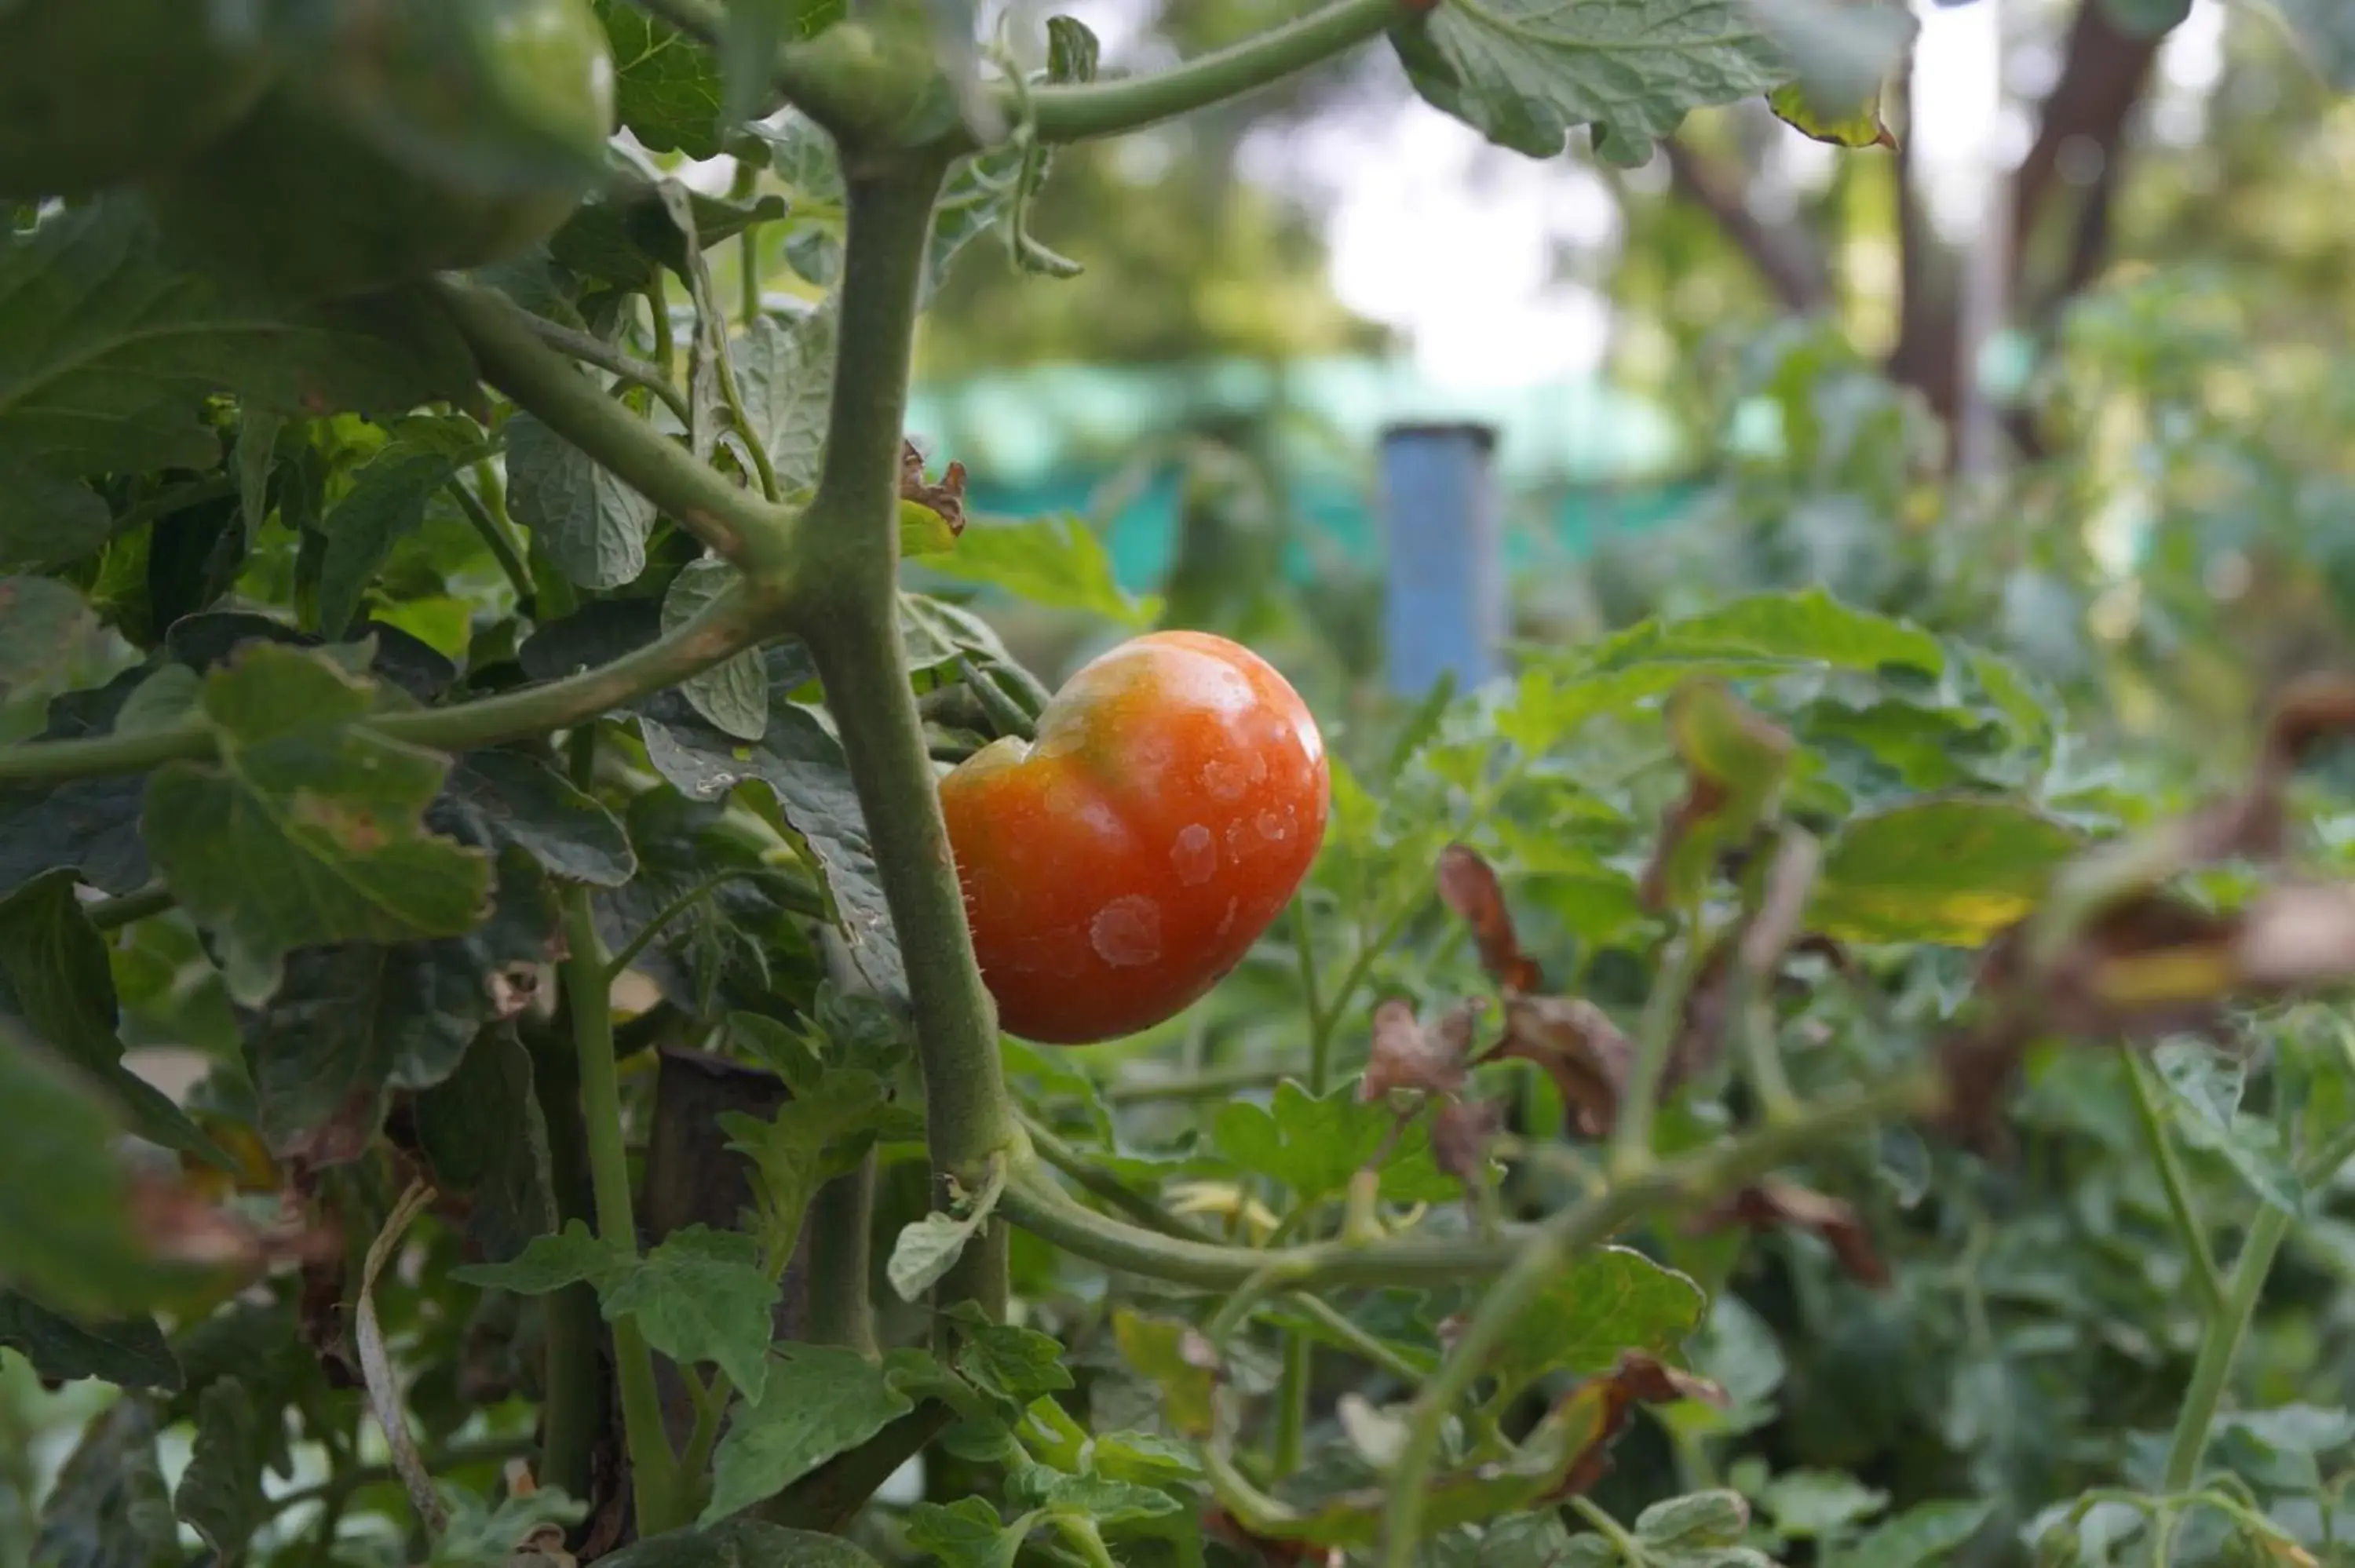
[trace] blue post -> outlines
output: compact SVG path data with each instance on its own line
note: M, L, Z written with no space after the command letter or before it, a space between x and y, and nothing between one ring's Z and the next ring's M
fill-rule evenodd
M1426 694L1444 673L1453 672L1458 691L1479 684L1498 672L1497 653L1507 625L1506 587L1502 567L1500 503L1491 464L1497 431L1487 424L1456 423L1393 425L1381 435L1382 518L1388 553L1385 629L1390 683L1394 692L1415 699Z

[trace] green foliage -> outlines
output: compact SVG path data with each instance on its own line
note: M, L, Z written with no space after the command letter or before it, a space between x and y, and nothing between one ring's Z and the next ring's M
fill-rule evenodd
M420 7L364 61L320 50L357 12L304 0L245 18L299 73L192 159L265 208L238 237L330 240L356 198L389 230L351 260L371 291L315 303L295 245L241 267L158 185L13 214L0 248L0 1562L92 1568L397 1561L479 1568L595 1550L621 1564L1221 1563L1336 1551L1391 1568L1720 1568L2344 1561L2349 1338L2332 1292L2355 1263L2342 1187L2355 1071L2330 996L2355 977L2337 759L2355 699L2329 677L2286 688L2260 727L2244 682L2177 680L2171 649L2231 650L2203 554L2232 509L2335 594L2345 561L2290 547L2350 493L2322 371L2264 418L2235 410L2246 313L2196 278L2128 280L2058 319L2046 415L2135 446L2154 554L2105 583L2054 520L2101 510L2103 449L1991 499L1922 481L1934 430L1828 326L1764 332L1690 396L1770 413L1776 435L1726 458L1696 570L1591 635L1518 645L1508 678L1404 711L1358 692L1327 704L1333 820L1297 908L1181 1021L1104 1048L1053 1054L997 1039L933 794L939 767L1030 725L1050 694L992 618L1021 605L1101 636L1263 602L1198 552L1159 597L1129 595L1080 520L964 518L954 452L912 454L900 431L918 306L971 312L992 241L1055 312L1101 288L1128 311L1106 353L1337 336L1281 286L1214 330L1166 270L1231 251L1300 276L1298 235L1239 196L1210 224L1175 192L1080 269L1048 242L1135 181L1063 142L1111 138L1389 34L1419 92L1508 148L1633 162L1696 108L1754 97L1842 143L1879 139L1870 87L1804 59L1807 5L1334 5L1274 32L1178 16L1229 48L1159 81L1122 72L1071 17L986 52L963 7L600 0L622 128L593 192L538 205L601 96L483 77L489 0ZM272 125L295 93L396 174L284 203L252 180L314 150ZM1272 473L1192 454L1189 506L1275 505ZM2166 633L2094 634L2123 581L2165 610ZM739 158L726 195L687 193L678 159ZM2200 715L2125 745L2160 693ZM2332 23L2290 6L2327 69ZM1006 323L965 322L946 362Z

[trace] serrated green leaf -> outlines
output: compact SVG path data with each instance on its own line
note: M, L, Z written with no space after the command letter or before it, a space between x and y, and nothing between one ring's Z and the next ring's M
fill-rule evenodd
M1018 524L977 518L970 520L953 553L925 558L924 567L942 576L994 587L1036 605L1093 613L1122 626L1141 629L1156 621L1161 609L1158 597L1134 598L1120 587L1109 555L1099 537L1078 517L1067 514Z
M1998 1504L1992 1499L1934 1501L1915 1505L1850 1542L1832 1548L1824 1558L1824 1568L1918 1568L1941 1561L1976 1536Z
M240 291L212 278L175 271L159 260L151 224L134 201L109 198L58 213L29 232L0 232L0 473L30 468L59 475L172 468L209 471L221 456L218 436L198 418L203 398L221 391L237 391L253 407L293 412L400 413L436 397L464 392L471 367L440 358L445 340L421 333L409 342L367 329L372 305L308 307Z
M756 318L736 337L730 348L750 435L761 442L774 471L782 499L790 504L805 502L815 486L830 402L830 380L837 346L837 319L831 305L808 311L785 322L767 313Z
M991 1322L969 1304L962 1304L949 1314L956 1323L959 1340L954 1369L979 1392L1020 1409L1039 1397L1074 1387L1071 1374L1063 1363L1064 1349L1053 1337L1034 1330Z
M458 1283L531 1296L548 1294L584 1281L602 1292L623 1278L637 1262L630 1248L595 1237L582 1221L572 1220L559 1233L537 1236L517 1256L502 1263L463 1265L452 1271L451 1277Z
M417 1097L413 1106L418 1141L440 1189L469 1195L466 1234L485 1258L496 1264L516 1258L534 1238L557 1231L558 1218L547 1126L534 1086L533 1058L522 1043L505 1031L487 1033L474 1042L452 1076Z
M1589 1375L1609 1370L1625 1350L1638 1350L1659 1357L1673 1351L1700 1323L1708 1302L1693 1280L1628 1248L1605 1245L1580 1255L1550 1278L1537 1305L1523 1314L1491 1358L1488 1370L1497 1381L1500 1393L1517 1391L1552 1372Z
M996 1509L982 1498L965 1498L946 1505L921 1501L910 1510L906 1527L910 1544L934 1556L946 1568L1010 1568L1022 1544L1038 1520L1035 1514L1024 1514L1009 1523L1001 1520Z
M634 291L650 288L666 266L677 271L687 267L686 240L666 207L658 186L641 178L620 178L598 196L582 204L549 241L552 260L570 270ZM783 198L771 192L746 202L690 191L686 194L698 249L706 249L756 225L785 217L788 209Z
M30 1560L42 1568L176 1568L183 1562L171 1500L163 1478L156 1448L156 1424L151 1406L136 1396L121 1399L91 1419L44 1500Z
M398 544L423 524L429 500L449 479L489 451L479 428L464 419L422 418L401 421L386 445L354 474L352 487L326 513L321 525L326 543L318 582L318 630L329 641L339 641L348 633L368 589Z
M240 1561L256 1531L272 1511L261 1488L265 1449L261 1417L243 1382L227 1377L207 1387L199 1401L191 1457L174 1494L175 1511L202 1536L224 1568Z
M1391 40L1417 91L1433 105L1471 125L1493 142L1540 159L1560 156L1572 128L1602 124L1639 147L1673 131L1691 109L1730 102L1781 85L1792 73L1782 51L1756 25L1746 0L1637 0L1613 5L1559 5L1549 0L1490 0L1483 5L1439 5L1391 32Z
M780 1292L776 1277L759 1266L759 1248L752 1236L696 1224L674 1232L630 1270L601 1289L607 1319L634 1316L651 1346L683 1365L708 1362L719 1365L747 1402L758 1404L768 1376L773 1310Z
M769 710L767 667L758 648L743 650L720 664L690 676L679 687L691 707L713 726L738 740L759 741L766 731ZM662 604L662 628L666 634L686 624L741 581L741 575L729 564L712 556L689 562L671 582Z
M2273 1119L2243 1113L2240 1107L2247 1065L2199 1041L2168 1041L2154 1048L2151 1060L2166 1090L2170 1120L2190 1144L2221 1157L2262 1201L2292 1214L2304 1212L2305 1192Z
M1910 802L1849 821L1830 847L1808 910L1808 927L1838 940L1859 942L1921 942L1975 948L2029 914L2041 902L2057 868L2083 850L2083 841L2073 829L2024 805L1992 799L1957 798Z
M1844 1472L1817 1469L1797 1469L1779 1473L1771 1479L1759 1498L1780 1534L1806 1539L1836 1535L1883 1510L1889 1502L1889 1493L1867 1486Z
M69 1381L93 1378L124 1388L176 1392L184 1382L181 1366L153 1318L144 1316L82 1323L49 1310L22 1295L0 1289L0 1346L20 1352L41 1378Z
M1750 1510L1740 1492L1719 1489L1669 1499L1646 1508L1634 1522L1635 1534L1647 1547L1668 1552L1683 1552L1737 1543L1750 1522Z
M70 866L91 885L110 894L127 894L145 885L152 872L138 824L146 780L134 777L70 780L52 785L29 784L0 790L0 891L8 891L45 870ZM134 670L97 690L68 693L51 702L41 740L80 739L111 733L118 715L146 676Z
M517 415L506 426L510 514L538 537L554 563L575 586L601 590L626 586L645 571L646 543L657 515L653 503L530 415Z
M208 676L203 706L221 745L218 764L174 762L158 770L149 785L142 825L154 861L183 906L232 948L231 978L266 986L286 952L307 945L462 935L479 922L492 877L489 856L422 831L422 812L442 785L447 763L435 754L383 737L353 723L370 710L371 690L317 654L257 643Z
M1345 1192L1355 1173L1389 1150L1380 1167L1380 1193L1395 1202L1442 1202L1460 1194L1460 1185L1439 1171L1431 1156L1427 1131L1420 1121L1399 1129L1395 1115L1383 1104L1359 1101L1354 1084L1338 1086L1321 1097L1313 1097L1295 1080L1287 1079L1276 1085L1269 1107L1240 1099L1220 1107L1212 1135L1220 1152L1246 1170L1284 1183L1299 1204L1310 1204Z
M916 1362L929 1367L929 1360L914 1352L895 1352L879 1366L848 1347L778 1346L761 1401L739 1408L715 1455L712 1496L699 1520L706 1526L773 1496L834 1456L862 1443L913 1407L913 1401L898 1384Z
M554 933L554 910L530 865L511 855L503 860L493 918L464 937L424 942L355 943L300 948L286 958L278 989L245 1022L246 1054L264 1125L280 1135L313 1127L349 1108L357 1096L378 1097L386 1089L426 1089L449 1077L487 1022L514 1014L528 1001L537 967L548 961Z
M1947 655L1936 638L1904 621L1847 606L1817 588L1786 593L1749 596L1718 609L1677 619L1647 620L1584 651L1578 660L1583 668L1597 672L1622 670L1649 662L1752 657L1801 662L1868 672L1893 665L1934 676L1945 672Z
M493 1508L464 1489L444 1484L437 1489L450 1515L446 1526L439 1534L424 1568L509 1568L524 1553L519 1550L536 1530L546 1524L576 1525L588 1512L585 1503L567 1497L559 1489L547 1488L506 1495Z
M808 709L790 701L791 682L780 681L772 665L769 719L762 741L746 747L708 725L677 693L666 693L643 705L641 726L650 760L660 774L692 800L716 800L744 781L758 781L772 792L787 825L805 841L822 872L854 963L879 996L895 1001L906 996L906 980L857 794L839 743ZM772 652L771 659L800 657L796 651Z
M1002 1163L994 1165L981 1191L963 1197L955 1213L932 1212L901 1229L886 1266L887 1278L903 1300L915 1301L950 1271L966 1245L990 1220L1007 1179Z
M675 151L699 161L719 154L724 85L719 62L706 48L623 0L596 0L596 11L604 25L614 65L617 117L647 148L659 153Z
M1894 139L1881 117L1878 96L1860 104L1843 104L1831 109L1816 101L1803 85L1794 83L1774 90L1769 96L1769 104L1777 117L1812 139L1851 149L1877 146L1895 146Z
M577 788L543 760L517 750L486 749L462 754L451 769L436 809L458 811L474 840L508 846L525 853L553 877L599 887L621 887L637 872L636 855L623 824L598 800Z
M779 1266L795 1252L807 1208L825 1182L851 1170L871 1146L889 1097L884 1080L870 1072L828 1069L815 1078L790 1079L794 1093L767 1122L734 1111L719 1117L719 1128L730 1138L730 1147L751 1160L762 1247L770 1262Z

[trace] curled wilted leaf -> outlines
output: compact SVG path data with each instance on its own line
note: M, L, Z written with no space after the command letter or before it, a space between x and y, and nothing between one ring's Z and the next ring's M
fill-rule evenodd
M903 439L900 478L900 524L903 555L924 555L951 549L965 529L964 497L967 475L963 463L952 461L937 484L925 476L923 455L913 443Z
M1471 927L1484 970L1509 994L1534 991L1542 981L1539 965L1522 951L1496 873L1477 853L1461 843L1451 843L1441 853L1436 868L1437 887L1443 902Z
M1660 837L1639 885L1644 906L1656 911L1683 906L1700 887L1719 854L1743 841L1770 812L1788 769L1795 743L1789 735L1753 712L1720 682L1692 681L1678 688L1668 699L1666 715L1673 744L1688 773L1688 792L1666 813Z
M1439 1095L1454 1094L1465 1085L1472 1037L1473 1008L1463 1004L1450 1011L1434 1028L1427 1029L1420 1022L1411 1001L1394 998L1380 1003L1374 1012L1369 1064L1359 1086L1359 1099L1370 1103L1398 1089Z
M1849 1275L1874 1288L1886 1288L1891 1281L1888 1267L1878 1253L1870 1233L1851 1204L1790 1181L1771 1177L1740 1190L1687 1220L1688 1234L1701 1234L1737 1224L1757 1231L1792 1226L1811 1230L1823 1237Z
M1532 1446L1551 1428L1557 1442L1568 1437L1572 1449L1570 1462L1560 1481L1545 1494L1548 1500L1557 1500L1587 1492L1610 1469L1610 1448L1639 1404L1662 1404L1693 1398L1723 1407L1729 1401L1722 1388L1709 1380L1669 1366L1646 1352L1628 1351L1608 1373L1582 1382L1566 1394L1532 1436L1528 1446Z
M1541 1067L1553 1079L1563 1104L1567 1128L1582 1136L1594 1138L1605 1136L1614 1125L1629 1071L1632 1051L1630 1043L1600 1008L1582 999L1529 996L1513 998L1507 1002L1505 1033L1491 1055L1529 1061Z
M1460 1181L1470 1181L1485 1161L1489 1145L1503 1126L1505 1107L1501 1102L1450 1100L1433 1117L1431 1141L1434 1160L1443 1172Z

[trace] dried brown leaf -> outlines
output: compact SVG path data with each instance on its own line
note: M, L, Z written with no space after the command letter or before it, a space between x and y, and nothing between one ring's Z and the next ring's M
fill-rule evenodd
M1369 1103L1400 1089L1444 1096L1460 1090L1465 1081L1471 1044L1473 1009L1467 1005L1451 1010L1435 1028L1427 1029L1417 1020L1412 1001L1391 998L1375 1009L1369 1061L1359 1089L1359 1099Z
M900 480L900 498L924 507L941 518L953 535L961 535L966 522L964 505L967 474L962 462L952 461L937 484L926 479L923 456L913 442L903 440Z
M1503 1126L1505 1108L1501 1102L1449 1100L1434 1116L1431 1139L1434 1160L1442 1171L1460 1181L1470 1181L1486 1160L1489 1146Z
M1507 1001L1505 1034L1491 1054L1532 1062L1550 1075L1562 1100L1568 1129L1586 1138L1605 1137L1613 1127L1630 1068L1633 1046L1600 1008L1581 999L1523 995Z
M1823 1237L1850 1276L1875 1288L1888 1288L1891 1274L1879 1254L1870 1231L1850 1203L1790 1181L1770 1176L1692 1215L1684 1226L1689 1234L1702 1234L1738 1224L1755 1231L1791 1227L1811 1230Z
M1612 1372L1582 1383L1569 1392L1547 1418L1548 1424L1564 1424L1576 1432L1582 1446L1561 1483L1546 1494L1549 1500L1557 1500L1587 1492L1611 1467L1610 1449L1639 1404L1661 1404L1693 1398L1723 1407L1728 1402L1724 1390L1710 1381L1671 1367L1645 1352L1625 1351Z
M1522 951L1497 874L1476 852L1461 843L1451 843L1441 853L1436 868L1437 887L1443 902L1470 927L1484 970L1509 995L1535 991L1542 982L1539 965Z

